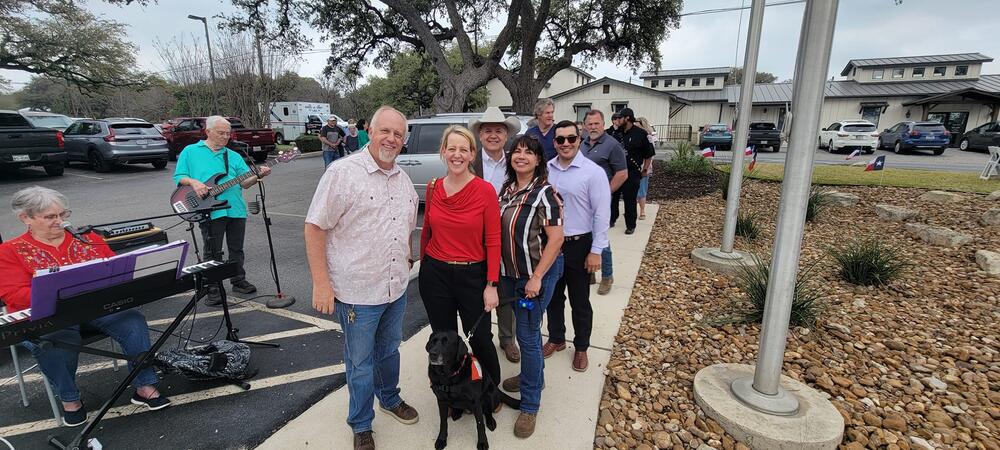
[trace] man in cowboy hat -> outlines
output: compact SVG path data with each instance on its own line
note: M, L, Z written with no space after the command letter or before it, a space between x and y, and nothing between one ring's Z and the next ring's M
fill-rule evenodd
M472 132L479 137L482 148L480 155L473 161L473 170L476 175L491 183L499 195L501 189L506 177L506 158L504 147L509 137L517 134L521 128L521 122L514 116L506 117L498 107L488 107L481 117L471 120L469 125ZM508 360L515 363L520 362L520 354L515 339L515 323L513 305L509 304L497 309L500 346Z

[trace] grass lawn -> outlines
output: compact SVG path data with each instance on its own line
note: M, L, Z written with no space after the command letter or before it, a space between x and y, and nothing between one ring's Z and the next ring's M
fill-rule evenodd
M1000 181L995 178L990 180L981 180L978 173L966 172L948 172L924 170L896 169L888 169L866 172L862 166L845 166L815 165L813 172L812 183L820 185L844 185L908 187L978 193L989 193L1000 190ZM774 181L781 181L783 178L784 164L756 164L754 173L746 176L756 179Z

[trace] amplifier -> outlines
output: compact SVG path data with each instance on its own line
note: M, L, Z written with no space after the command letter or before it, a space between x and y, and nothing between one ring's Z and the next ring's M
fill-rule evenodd
M153 226L152 229L125 234L120 234L105 239L109 246L109 248L117 253L125 253L136 249L153 245L162 245L168 243L168 238L166 232L161 229Z
M151 222L146 222L148 223L134 224L112 228L95 228L94 231L100 234L103 238L107 239L130 234L152 230L155 228Z

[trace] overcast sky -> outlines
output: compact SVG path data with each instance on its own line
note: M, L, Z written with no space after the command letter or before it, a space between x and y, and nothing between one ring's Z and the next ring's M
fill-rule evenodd
M898 6L891 0L841 0L829 74L837 77L849 59L862 58L979 52L1000 59L1000 40L996 31L1000 0L905 0ZM141 68L155 71L164 70L153 45L156 40L169 41L176 37L203 36L202 23L185 18L190 14L209 17L235 10L229 0L161 0L155 5L118 7L95 0L89 0L88 7L97 14L126 24L129 39L138 46L138 63ZM662 68L667 69L731 66L736 58L742 63L749 9L742 14L736 11L682 17L680 25L660 47L663 54ZM804 4L769 6L765 12L758 70L775 73L780 80L791 78ZM638 83L637 73L610 63L576 61L596 77L607 76ZM684 13L751 4L751 0L686 0ZM302 76L318 76L324 67L326 54L306 54L299 63L297 71ZM23 72L0 71L1 75L15 82L15 90L31 78ZM314 40L312 48L326 48L322 36L336 36L336 29L321 33L314 30L308 34ZM1000 73L1000 62L984 64L983 73Z

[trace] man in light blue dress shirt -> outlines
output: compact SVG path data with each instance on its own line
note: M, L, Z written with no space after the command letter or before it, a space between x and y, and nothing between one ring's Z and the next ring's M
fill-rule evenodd
M548 162L549 182L563 198L564 230L565 238L561 254L555 264L562 264L563 276L557 283L553 297L547 309L549 339L543 347L543 356L547 357L566 348L566 331L564 313L567 288L575 334L574 345L573 370L584 372L588 366L587 350L589 346L593 320L593 313L590 301L589 275L600 269L602 250L609 246L608 233L609 228L611 192L606 173L602 168L578 151L583 138L577 125L571 121L562 121L555 125L554 144L558 155Z

